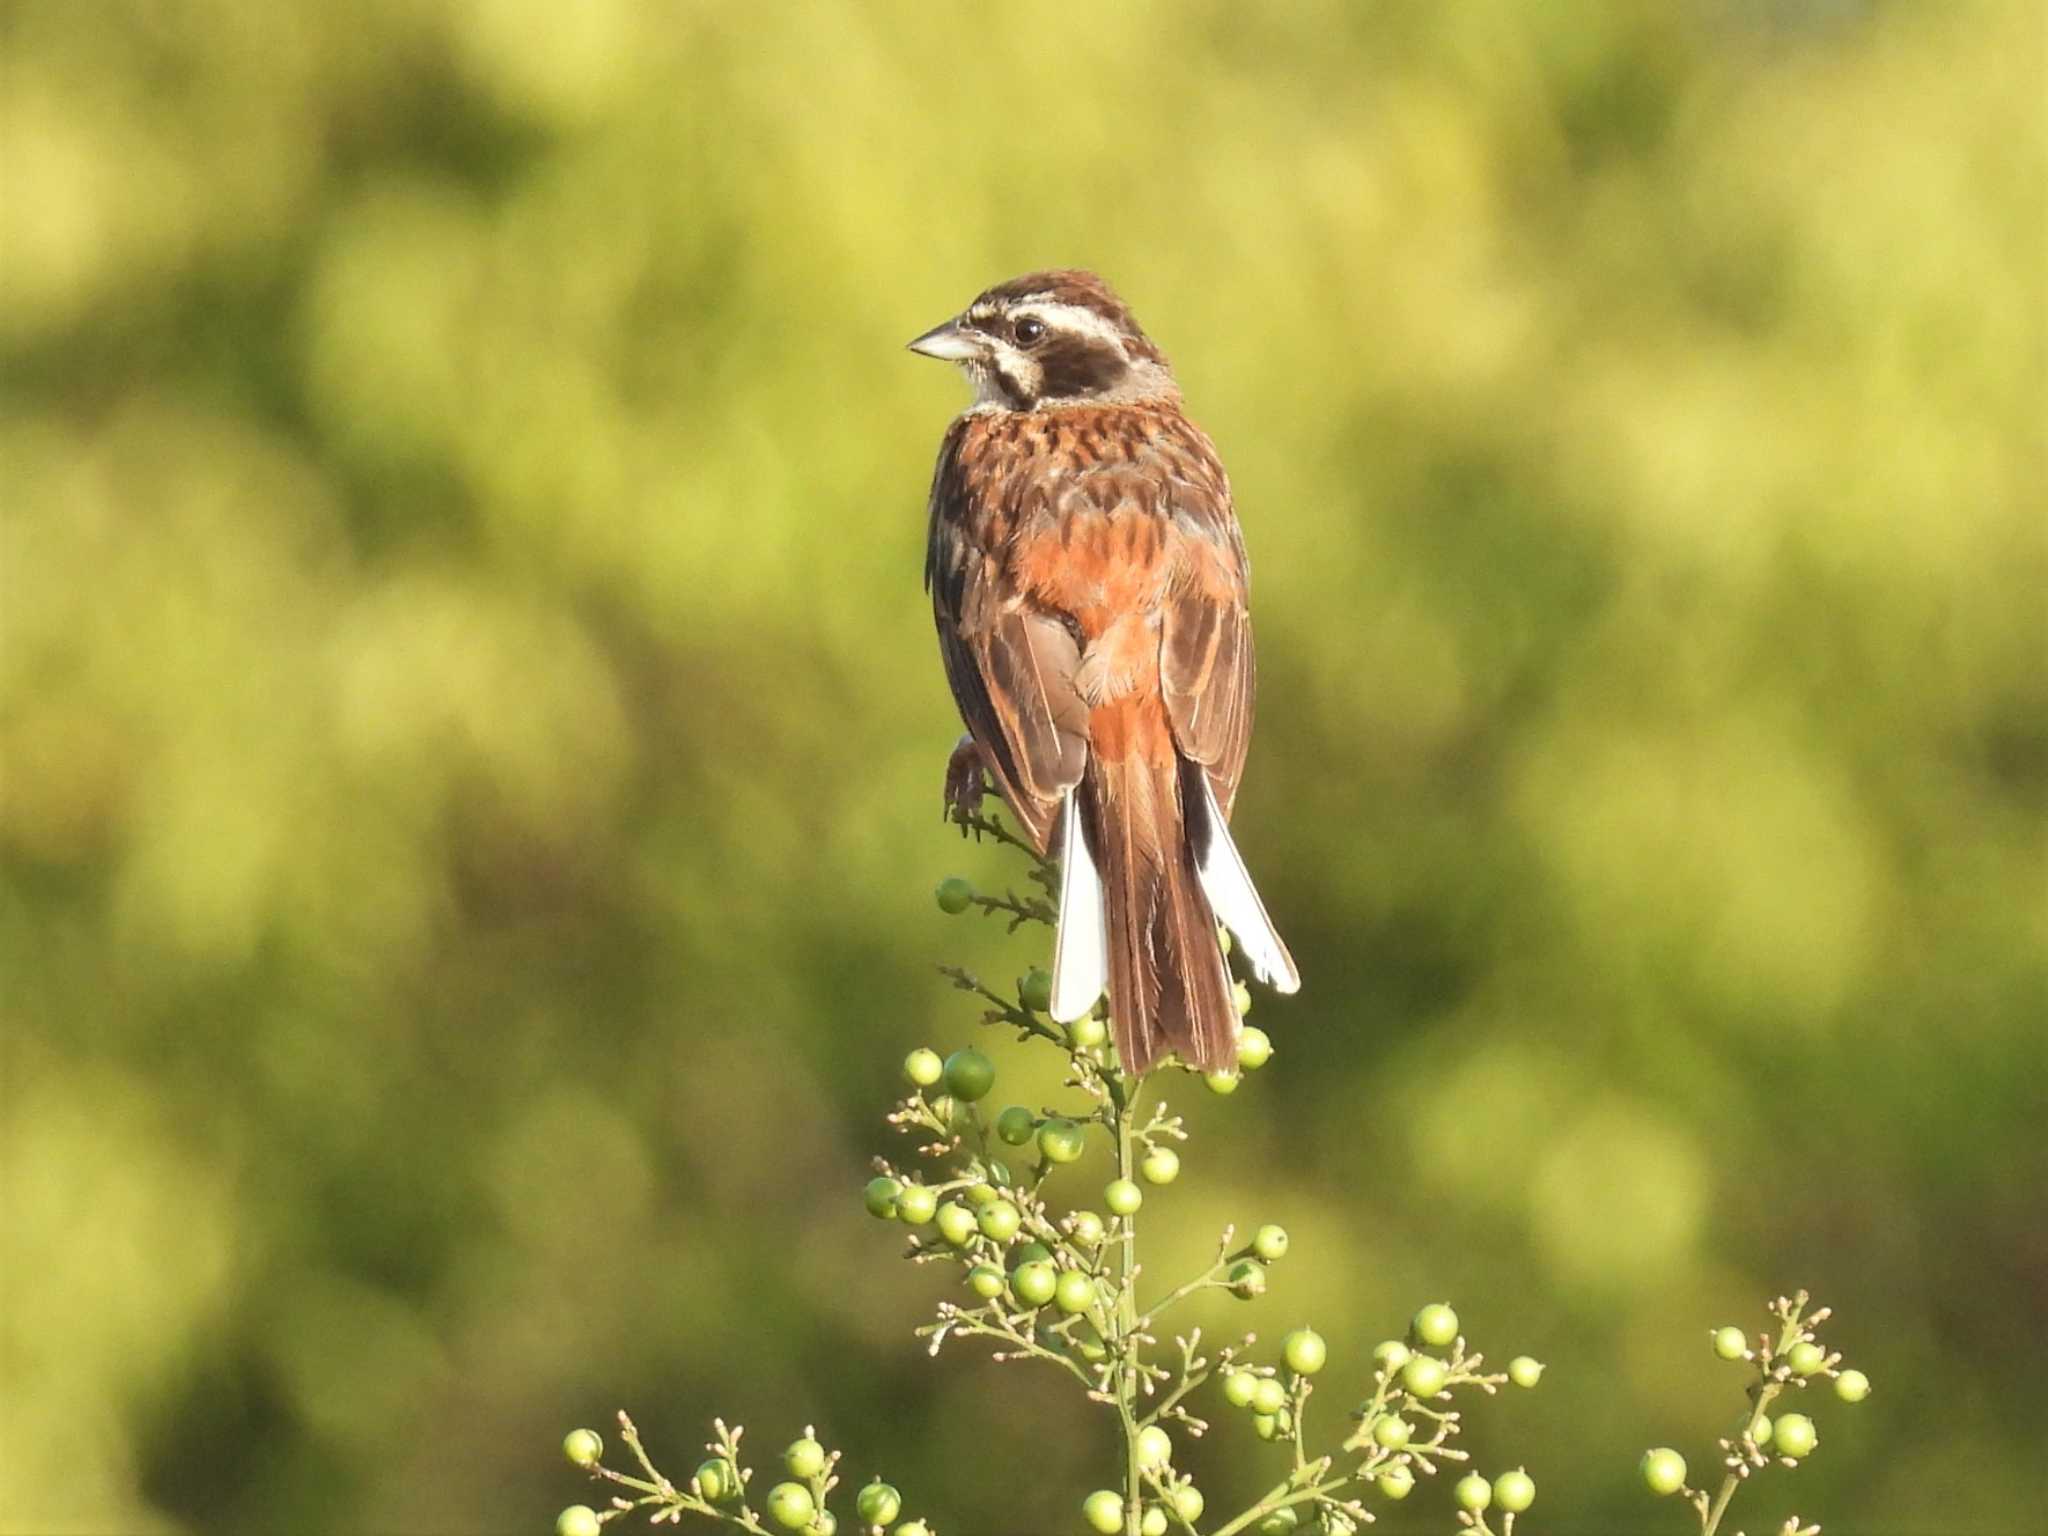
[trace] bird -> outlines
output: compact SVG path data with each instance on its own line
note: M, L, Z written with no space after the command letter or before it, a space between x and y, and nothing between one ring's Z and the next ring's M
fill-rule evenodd
M1120 1067L1135 1078L1172 1055L1204 1074L1235 1071L1240 1018L1217 927L1229 928L1257 978L1286 994L1299 989L1299 974L1250 877L1227 826L1251 739L1255 664L1248 604L1249 563L1226 472L1211 439L1187 416L1168 359L1105 280L1088 270L1038 271L988 288L956 316L910 341L912 352L958 364L975 394L944 434L930 488L926 572L946 677L966 729L947 766L946 801L956 815L978 805L985 771L1038 852L1061 862L1049 1017L1067 1023L1091 1014L1105 987Z

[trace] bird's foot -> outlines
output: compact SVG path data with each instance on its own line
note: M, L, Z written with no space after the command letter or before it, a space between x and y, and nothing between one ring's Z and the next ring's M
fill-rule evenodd
M944 790L945 818L959 824L965 837L973 818L978 815L985 792L982 759L970 735L962 735L951 754L946 768Z

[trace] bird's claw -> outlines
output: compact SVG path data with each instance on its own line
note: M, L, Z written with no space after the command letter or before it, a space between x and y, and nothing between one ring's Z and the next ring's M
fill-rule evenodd
M950 755L945 774L944 792L945 818L960 824L963 836L967 834L972 819L978 815L985 792L982 760L971 736L963 735Z

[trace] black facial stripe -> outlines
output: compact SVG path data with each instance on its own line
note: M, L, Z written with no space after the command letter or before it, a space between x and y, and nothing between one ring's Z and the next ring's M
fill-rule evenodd
M990 375L1010 409L1027 410L1036 402L1025 382L1012 375L1005 366L1009 360L999 352L991 361L989 368Z
M1119 345L1102 338L1054 330L1036 354L1042 369L1041 398L1071 398L1088 396L1110 390L1125 377L1129 366Z

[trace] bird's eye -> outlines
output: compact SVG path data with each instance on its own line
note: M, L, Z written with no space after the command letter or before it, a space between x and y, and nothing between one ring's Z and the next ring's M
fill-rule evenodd
M1016 321L1014 327L1014 336L1018 343L1028 345L1034 343L1044 335L1046 327L1043 322L1035 318L1027 316Z

